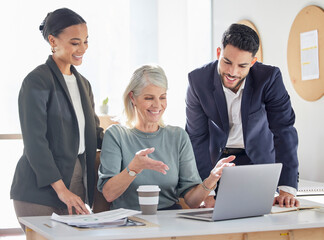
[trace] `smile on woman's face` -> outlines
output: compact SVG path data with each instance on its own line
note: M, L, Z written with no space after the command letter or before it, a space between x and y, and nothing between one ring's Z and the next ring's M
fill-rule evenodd
M152 84L147 85L142 91L140 95L136 96L132 96L131 98L136 110L136 122L135 127L143 131L154 131L158 130L159 125L158 125L161 118L167 106L167 98L166 89Z
M49 35L49 41L52 47L54 47L55 53L53 53L53 58L56 63L63 74L71 75L70 69L70 65L75 65L76 66L81 65L83 56L86 51L88 47L88 33L87 26L84 22L83 24L72 25L72 26L66 28L56 37Z

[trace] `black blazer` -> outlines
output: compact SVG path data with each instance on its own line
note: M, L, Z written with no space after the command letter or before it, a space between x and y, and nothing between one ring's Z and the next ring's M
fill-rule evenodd
M66 208L65 204L59 200L56 193L50 184L61 179L69 189L69 187L78 153L79 145L79 134L77 118L73 106L68 89L62 74L50 55L45 64L39 66L26 76L22 84L19 95L19 114L24 146L23 154L17 165L12 184L10 194L12 199L55 207L59 207ZM103 133L103 129L99 127L99 120L94 111L94 104L92 90L89 82L71 66L71 70L77 79L85 120L85 147L87 171L88 197L90 206L92 205L93 199L93 193L95 185L94 165L97 148L101 148Z

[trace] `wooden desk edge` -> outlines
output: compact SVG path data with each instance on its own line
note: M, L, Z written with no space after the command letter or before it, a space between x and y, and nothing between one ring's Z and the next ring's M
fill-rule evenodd
M265 239L280 240L284 239L291 240L310 240L308 239L316 240L320 240L324 239L324 228L309 228L305 229L295 229L291 230L271 231L260 232L238 233L218 234L212 235L208 235L186 236L175 236L156 238L148 237L150 238L133 238L131 239L144 240L150 239L155 240L188 240L186 239L193 240L202 240L200 239L209 240L245 240ZM42 235L34 231L30 228L26 227L26 240L47 240Z

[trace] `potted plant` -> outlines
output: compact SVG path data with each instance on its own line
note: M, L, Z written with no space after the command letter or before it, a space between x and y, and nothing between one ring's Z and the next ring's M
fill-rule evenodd
M108 97L106 98L102 101L102 105L100 106L100 110L101 114L107 115L108 113L108 103L109 99Z

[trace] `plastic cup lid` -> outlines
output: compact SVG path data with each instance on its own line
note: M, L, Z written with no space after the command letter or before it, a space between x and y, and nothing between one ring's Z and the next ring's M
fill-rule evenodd
M158 185L140 185L137 190L139 192L154 192L159 191L161 190Z

